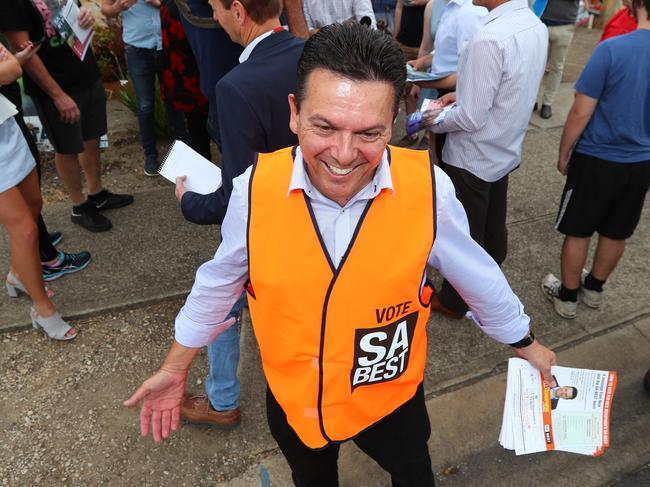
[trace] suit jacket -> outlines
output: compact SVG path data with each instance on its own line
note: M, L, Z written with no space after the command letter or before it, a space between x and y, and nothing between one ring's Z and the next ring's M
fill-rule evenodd
M297 65L305 42L284 30L272 34L260 42L253 50L248 60L235 67L219 81L216 88L217 108L222 147L222 187L212 194L202 195L187 191L181 200L181 210L187 220L200 224L219 224L223 221L232 189L232 181L256 161L257 153L271 152L297 143L297 137L289 129L290 110L287 96L296 91Z

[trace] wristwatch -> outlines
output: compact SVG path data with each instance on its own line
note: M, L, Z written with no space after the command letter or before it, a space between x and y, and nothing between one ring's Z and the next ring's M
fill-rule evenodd
M520 340L514 343L511 343L510 346L516 348L524 348L532 344L535 339L535 337L532 331L530 331L529 334Z

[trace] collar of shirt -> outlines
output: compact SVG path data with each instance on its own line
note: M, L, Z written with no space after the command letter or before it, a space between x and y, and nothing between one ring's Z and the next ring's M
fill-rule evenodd
M271 30L260 35L247 45L239 57L239 62L240 64L248 60L251 54L257 45L276 31Z
M484 25L509 12L525 8L529 8L526 0L510 0L502 4L497 7L484 16L482 20Z
M388 161L388 153L386 149L371 181L363 188L347 203L345 207L349 206L360 200L375 198L382 190L390 190L394 195L394 191L390 169L390 165ZM319 192L312 184L305 168L300 147L297 147L294 162L292 174L287 196L294 190L303 190L309 198L316 198L329 201L333 204L340 206Z

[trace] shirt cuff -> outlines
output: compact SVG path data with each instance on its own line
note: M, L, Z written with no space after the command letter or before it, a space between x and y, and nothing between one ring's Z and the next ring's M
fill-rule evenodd
M175 340L180 344L189 348L200 348L208 345L214 341L218 336L232 326L236 324L237 321L235 317L228 318L221 323L211 324L204 324L196 323L188 317L182 308L178 314L175 321Z
M530 317L524 311L523 305L517 297L518 315L512 319L507 323L501 324L500 326L488 325L484 325L475 314L470 311L468 315L482 331L495 340L504 344L510 344L515 343L527 336L530 331Z

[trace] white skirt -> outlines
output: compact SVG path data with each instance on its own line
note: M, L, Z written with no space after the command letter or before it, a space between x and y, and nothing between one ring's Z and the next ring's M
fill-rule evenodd
M36 163L30 151L27 142L13 116L0 125L0 193L4 192L16 186L28 176L35 167Z

